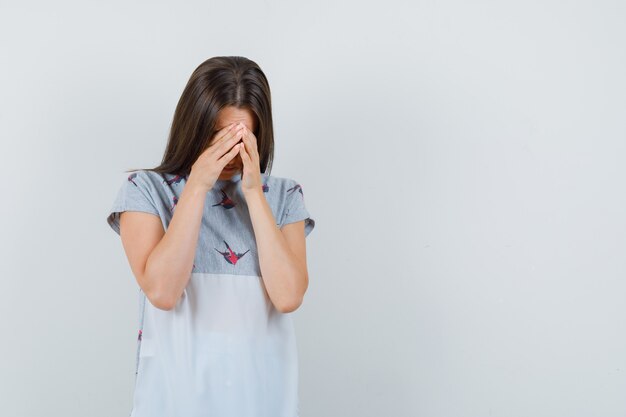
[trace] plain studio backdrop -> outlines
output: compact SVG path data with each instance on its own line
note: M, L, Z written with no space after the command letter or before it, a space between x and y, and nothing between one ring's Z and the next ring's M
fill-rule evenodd
M175 106L193 69L213 55L243 55L259 63L272 87L276 148L273 175L296 178L306 191L306 205L318 225L307 239L310 285L303 304L294 314L300 364L300 417L422 417L609 417L626 415L625 179L626 171L626 4L622 1L466 1L305 2L267 0L250 2L84 2L0 2L1 265L0 342L0 414L4 416L127 416L131 409L137 329L137 287L119 239L104 220L128 168L157 166L163 152Z

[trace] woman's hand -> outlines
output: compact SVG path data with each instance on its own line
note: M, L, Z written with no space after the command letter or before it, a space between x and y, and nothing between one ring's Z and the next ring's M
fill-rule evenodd
M250 192L256 192L262 189L262 184L260 170L260 164L257 146L257 137L246 127L244 125L242 129L243 143L239 150L244 165L242 171L241 186L244 196Z
M234 145L242 138L242 127L234 123L225 127L216 133L208 148L202 152L192 166L190 174L188 179L188 183L193 183L208 191L212 188L220 175L223 169L237 154L241 145Z

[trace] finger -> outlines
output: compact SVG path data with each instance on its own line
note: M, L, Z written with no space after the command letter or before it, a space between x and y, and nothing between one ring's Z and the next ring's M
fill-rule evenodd
M221 130L217 133L216 138L212 143L211 146L215 146L216 147L233 136L233 135L237 133L237 128L236 123L232 123Z
M242 147L241 145L241 153L243 162L247 165L247 164L251 162L251 159L249 154L246 149L245 142Z
M214 133L209 142L209 146L212 146L217 143L221 141L235 126L235 125L231 123L231 124L226 126L218 131Z
M215 144L214 148L217 155L221 157L224 154L229 151L231 147L241 139L241 130L236 130L236 131L229 133L227 137L223 139L221 143Z
M244 134L245 139L244 140L247 146L246 151L246 153L249 157L251 161L257 156L258 156L258 151L255 145L256 145L255 142L254 137L250 132L248 129Z
M239 151L239 146L232 146L234 147L220 158L218 160L219 163L222 164L222 167L228 164L236 155Z
M249 139L248 140L250 149L255 149L253 150L258 153L257 142L256 138L248 128L244 128L244 136Z
M247 166L247 162L244 157L243 154L243 147L244 149L243 143L239 143L238 145L237 143L238 153L240 154L243 164L243 168L241 169L245 170Z

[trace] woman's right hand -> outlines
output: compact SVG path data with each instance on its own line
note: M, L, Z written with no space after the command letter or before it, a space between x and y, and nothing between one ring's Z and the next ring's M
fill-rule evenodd
M238 141L242 139L242 126L238 126L234 123L217 132L207 148L199 156L192 166L190 174L188 179L188 183L194 183L207 191L212 188L224 168L239 152L239 145L234 146Z

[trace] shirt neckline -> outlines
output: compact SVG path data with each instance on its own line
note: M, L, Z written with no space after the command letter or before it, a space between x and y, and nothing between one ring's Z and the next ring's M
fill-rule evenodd
M234 184L236 184L240 182L242 175L240 172L238 172L228 179L217 179L214 184L213 189L218 189L227 185Z

